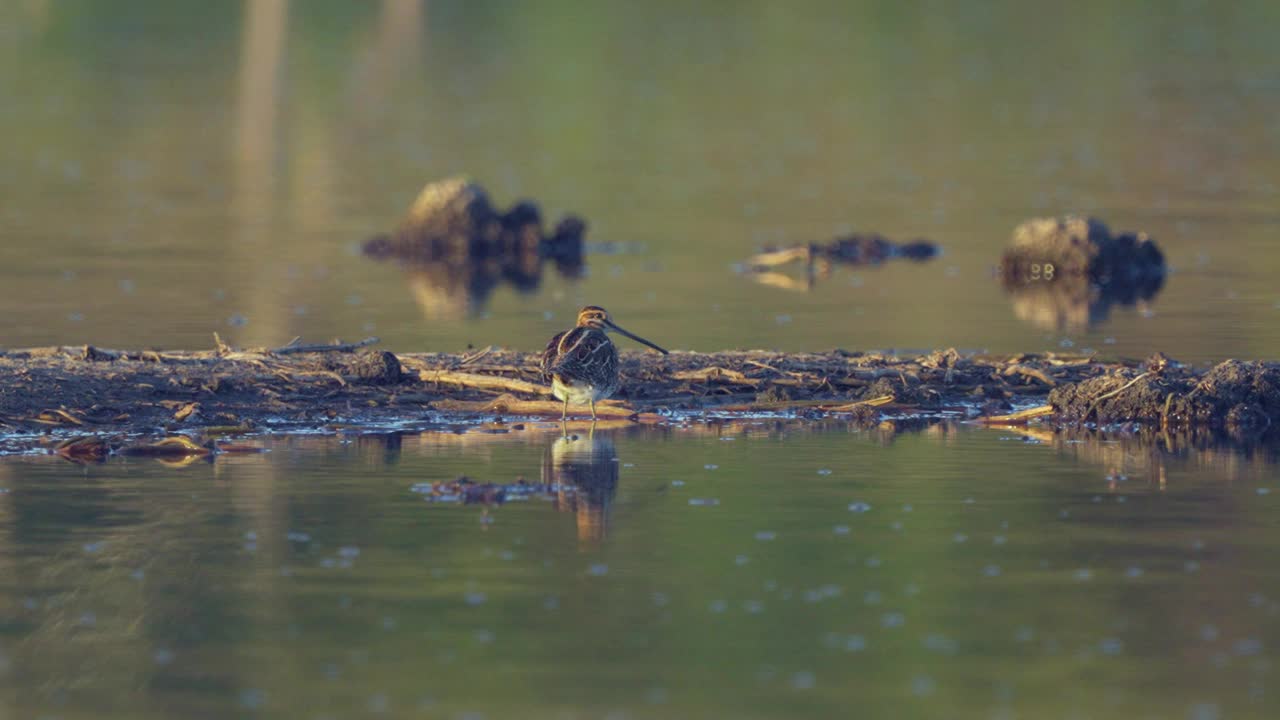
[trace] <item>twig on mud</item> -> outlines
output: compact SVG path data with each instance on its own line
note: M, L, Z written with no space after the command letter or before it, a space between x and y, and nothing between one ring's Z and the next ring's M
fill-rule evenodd
M433 402L432 408L460 412L491 412L521 415L546 415L558 418L563 409L562 403L558 401L532 400L521 400L510 395L504 395L491 400L479 401L445 400ZM642 415L632 408L621 404L618 400L598 401L595 408L599 417L624 418L633 418L643 421L654 422L659 416L647 413ZM569 416L588 415L589 411L585 406L570 405Z
M890 395L885 395L877 397L837 406L824 408L830 412L847 412L859 407L876 407L888 404L894 402L894 396Z
M457 372L446 370L425 370L419 372L419 379L424 382L440 384L457 385L464 387L482 389L500 389L508 391L544 396L551 394L551 389L546 386L536 384L521 380L497 376Z
M268 351L269 353L278 355L298 353L333 352L347 352L370 346L380 342L379 337L369 337L360 341L349 343L311 344L297 344L298 337L288 344Z
M749 385L754 386L760 384L761 380L746 377L743 373L729 369L713 366L704 368L674 373L671 377L676 380L697 381L707 382L716 381L727 383Z
M1015 364L1006 368L1003 373L1006 376L1016 374L1037 380L1050 387L1057 387L1057 381L1044 372L1040 370L1020 364Z
M1090 406L1081 419L1082 422L1087 421L1090 415L1094 413L1102 401L1118 394L1122 392L1141 380L1153 374L1149 371L1140 374L1121 387L1113 391L1104 394L1094 399Z
M495 350L494 346L490 345L484 348L468 354L463 357L459 362L458 365L468 365L490 354Z
M1009 414L983 417L977 421L985 424L1006 423L1024 423L1033 418L1046 416L1054 413L1054 408L1050 405L1043 405Z

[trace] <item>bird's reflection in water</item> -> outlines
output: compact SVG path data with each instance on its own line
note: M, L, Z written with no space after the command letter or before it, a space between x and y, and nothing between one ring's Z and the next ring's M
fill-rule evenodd
M608 535L612 504L619 480L619 465L612 433L592 431L584 435L569 434L558 436L550 446L544 457L541 481L553 489L555 506L558 510L575 513L579 540L586 542L600 541Z

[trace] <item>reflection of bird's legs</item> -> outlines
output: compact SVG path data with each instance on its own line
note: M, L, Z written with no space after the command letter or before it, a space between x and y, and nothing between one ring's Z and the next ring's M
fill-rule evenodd
M589 399L592 417L593 423L597 419L596 410L593 396Z

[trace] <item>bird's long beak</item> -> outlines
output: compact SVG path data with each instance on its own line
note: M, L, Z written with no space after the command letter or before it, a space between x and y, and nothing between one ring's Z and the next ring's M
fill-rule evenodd
M645 339L631 333L622 328L610 320L607 320L605 324L608 329L616 332L638 342L656 350L663 354L669 354L668 351Z

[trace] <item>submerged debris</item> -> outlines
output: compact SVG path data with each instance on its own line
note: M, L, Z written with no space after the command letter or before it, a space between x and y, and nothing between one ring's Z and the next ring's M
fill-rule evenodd
M917 239L903 243L893 241L877 233L853 233L847 236L838 237L827 243L810 243L782 249L768 248L748 259L743 265L746 274L760 283L787 289L808 290L819 280L829 276L833 265L874 266L892 259L906 259L920 262L933 258L939 251L937 245L927 240ZM772 271L776 268L796 262L803 264L804 278L800 280Z
M1098 219L1073 216L1029 220L1015 228L1011 244L1002 258L999 271L1002 282L1014 305L1015 313L1022 319L1049 330L1081 330L1106 319L1113 305L1127 306L1152 299L1162 288L1166 272L1163 255L1154 241L1144 233L1124 233L1115 235Z

